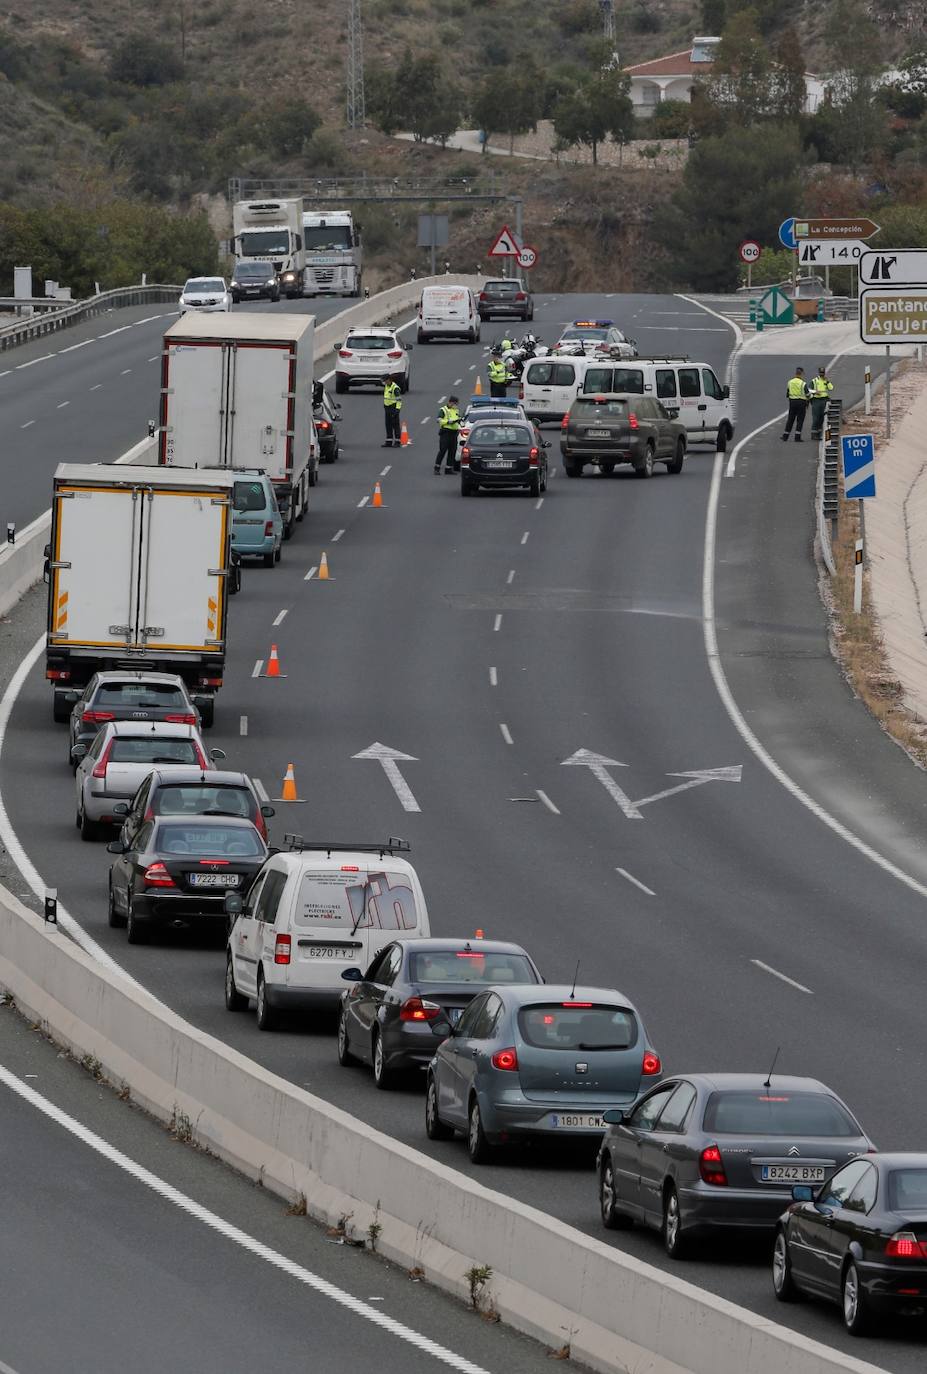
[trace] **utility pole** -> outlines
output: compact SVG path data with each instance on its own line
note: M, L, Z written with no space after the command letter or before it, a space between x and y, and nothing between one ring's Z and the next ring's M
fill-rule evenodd
M346 93L346 123L348 128L363 128L365 123L365 100L362 21L361 0L348 0L348 47Z

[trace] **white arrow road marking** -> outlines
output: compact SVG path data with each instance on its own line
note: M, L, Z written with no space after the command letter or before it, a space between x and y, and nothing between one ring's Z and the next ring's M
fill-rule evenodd
M596 777L628 819L644 819L635 804L622 790L606 770L612 767L627 767L623 763L585 749L580 749L567 759L562 761L561 766L571 766L586 767Z
M372 759L380 763L404 810L419 813L421 809L398 767L398 761L418 761L415 757L393 749L380 743L374 743L365 750L355 754L352 758L360 760Z
M640 807L712 781L741 783L742 765L713 769L695 770L688 772L670 773L666 776L686 778L688 781L634 802L633 806Z

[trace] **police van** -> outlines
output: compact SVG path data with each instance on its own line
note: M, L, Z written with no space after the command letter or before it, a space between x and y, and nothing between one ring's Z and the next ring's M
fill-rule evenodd
M473 343L480 339L481 322L475 293L467 286L448 283L423 288L419 304L417 324L417 342L426 343L435 338L464 338Z

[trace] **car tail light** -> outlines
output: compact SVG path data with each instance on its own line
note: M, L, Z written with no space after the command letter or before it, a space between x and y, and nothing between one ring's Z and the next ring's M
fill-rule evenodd
M519 400L525 400L525 395L524 386L522 383L519 387Z
M629 415L629 425L630 429L635 430L639 428L637 416L632 411Z
M223 683L223 677L202 677L198 679L198 685L202 686L220 688Z
M264 841L267 842L268 835L265 818L259 808L256 815L252 818L252 822L255 826Z
M331 422L324 420L319 420L315 422L318 430L325 431L331 430Z
M727 1186L728 1182L721 1153L716 1144L711 1144L702 1150L699 1160L699 1170L702 1181L713 1186Z
M343 865L340 867L340 871L345 872L359 872L359 866L355 865Z
M498 1051L492 1056L491 1063L494 1068L504 1071L518 1071L518 1059L515 1047L509 1047Z
M885 1248L885 1256L889 1258L909 1260L927 1260L927 1243L920 1239L912 1232L898 1232L889 1238Z
M291 936L288 934L278 934L275 941L274 956L274 963L277 965L288 965L291 960Z
M518 292L515 296L515 301L523 301L527 299L526 292Z
M659 1056L654 1051L646 1051L643 1057L642 1068L642 1074L645 1076L653 1076L662 1073L662 1064Z
M61 681L70 680L71 675L69 670L57 669L46 669L46 679L53 681Z
M165 722L174 723L178 723L190 725L196 725L197 721L196 715L189 713L178 713L165 716Z
M593 1003L586 1001L567 1000L561 1003L561 1007L578 1008L584 1008L588 1009L592 1007Z
M105 779L108 762L113 746L113 742L111 739L92 771L93 778L100 780Z
M265 537L273 536L274 528L273 521L265 521L264 533Z
M354 355L353 354L352 350L344 349L340 349L338 356L342 358L348 358Z
M471 451L469 446L464 446L460 452L461 466L469 467L471 455Z
M484 302L487 298L487 294L485 291L481 291L479 295L479 300Z
M529 452L529 466L536 468L539 463L539 449L536 447L532 447Z
M231 861L227 859L223 859L212 857L207 858L201 858L197 860L201 865L224 866L228 866Z
M387 357L394 359L399 358L403 356L402 350L391 350L387 352Z
M84 711L82 715L82 724L98 724L114 720L115 716L113 713L93 710L88 711Z
M429 1022L438 1018L441 1014L442 1008L434 1002L414 996L405 1000L401 1005L399 1015L402 1022Z
M158 862L148 867L144 874L144 880L147 885L158 887L174 887L174 881L163 862Z
M565 430L568 428L569 420L569 415L565 414L562 419L561 424L561 430Z

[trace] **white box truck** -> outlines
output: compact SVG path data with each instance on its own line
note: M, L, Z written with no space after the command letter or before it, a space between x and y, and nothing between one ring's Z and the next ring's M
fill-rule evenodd
M305 256L305 276L304 295L329 294L360 297L362 293L362 250L360 228L349 211L319 209L304 210L302 216L302 233Z
M68 720L75 696L98 670L120 668L176 673L185 680L205 725L212 724L215 694L223 683L229 594L238 590L240 572L231 555L231 474L163 470L153 466L60 464L54 476L51 539L47 548L48 610L46 645L46 678L54 684L54 720Z
M295 199L269 199L260 201L239 201L233 205L233 251L236 259L265 260L272 265L278 279L280 290L290 299L303 295L306 266L302 230L302 201Z
M284 522L284 538L289 538L308 507L308 489L313 483L318 460L312 421L314 322L313 316L235 312L223 315L186 315L165 332L163 344L158 463L187 468L210 466L265 470L273 481Z

